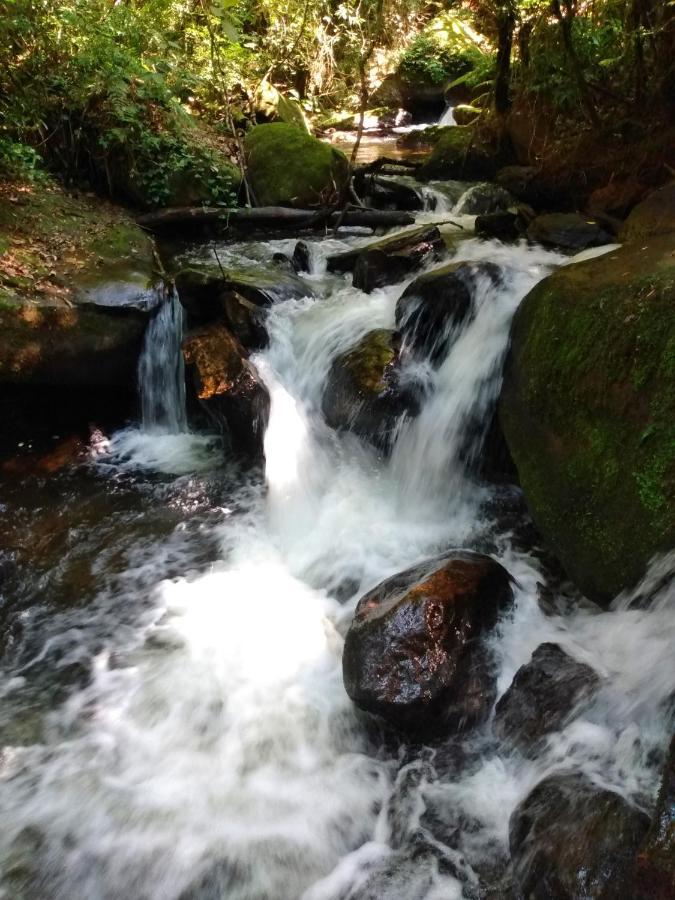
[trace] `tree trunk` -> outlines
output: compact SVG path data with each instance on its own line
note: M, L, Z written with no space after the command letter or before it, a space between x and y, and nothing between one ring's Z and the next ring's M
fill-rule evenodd
M566 10L564 14L562 10L560 0L552 0L552 10L560 25L563 43L577 86L582 106L591 124L597 128L601 128L601 122L590 93L589 88L584 76L574 43L572 30L574 15L571 0L563 0Z
M498 35L498 49L496 63L495 92L495 109L498 114L505 114L511 107L510 91L511 56L516 17L512 0L507 0L502 5L498 6L496 15Z

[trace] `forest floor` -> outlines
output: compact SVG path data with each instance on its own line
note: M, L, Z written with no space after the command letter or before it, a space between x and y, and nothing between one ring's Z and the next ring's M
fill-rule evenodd
M121 254L142 253L147 239L134 223L132 215L121 207L90 193L69 192L52 179L36 184L0 183L0 302L13 299L68 303L73 279L80 271L105 265L117 250Z

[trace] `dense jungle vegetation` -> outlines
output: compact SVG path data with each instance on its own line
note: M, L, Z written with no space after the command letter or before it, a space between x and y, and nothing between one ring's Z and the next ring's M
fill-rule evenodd
M497 123L513 109L547 121L556 139L568 134L644 138L672 119L675 102L675 3L670 0L471 0L444 4L422 0L69 0L5 0L0 5L0 171L4 178L39 179L46 169L66 180L141 206L160 206L200 188L202 199L230 204L239 176L227 161L240 165L240 137L252 122L294 116L298 124L316 126L367 107L399 105L386 93L392 79L427 88L463 87L467 98Z

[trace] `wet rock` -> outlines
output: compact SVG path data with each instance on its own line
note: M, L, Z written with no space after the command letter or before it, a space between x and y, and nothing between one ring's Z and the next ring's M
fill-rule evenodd
M419 732L459 730L487 717L494 698L494 680L480 638L496 623L499 612L508 606L512 598L510 577L507 571L490 557L462 550L453 550L419 564L384 581L360 599L346 638L343 657L343 679L348 695L359 708L382 717L396 727Z
M295 246L292 258L293 265L296 273L311 271L311 253L310 248L307 242L299 240Z
M599 788L580 775L553 775L538 784L512 814L509 826L509 840L518 897L538 900L609 900L627 896L636 851L649 825L649 818L630 805L618 794Z
M444 133L455 126L447 126L433 125L423 129L416 129L399 136L396 141L396 146L401 149L416 150L425 149L433 147Z
M522 237L526 229L526 225L519 214L511 212L497 212L477 216L475 223L475 232L477 236L489 239L494 238L504 242L513 242Z
M452 332L474 315L473 296L477 285L485 279L495 285L499 283L501 277L499 267L491 263L453 263L421 275L407 287L397 302L395 319L405 344L418 353L436 360L443 358L452 340Z
M464 194L455 210L456 214L473 215L484 215L503 212L513 206L515 201L511 194L501 186L491 183L482 183L469 188Z
M412 187L404 183L382 177L366 176L359 185L355 185L358 194L364 198L367 206L379 209L395 209L407 211L423 210L424 206L424 200L420 193Z
M512 684L496 705L493 729L499 740L518 749L525 755L535 755L546 735L561 729L580 708L584 704L588 702L598 687L600 679L591 667L573 659L555 643L544 643L535 650L530 661L516 672Z
M354 274L353 282L354 286L368 293L377 288L400 280L423 265L430 257L439 257L445 252L446 246L441 234L436 226L424 226L328 258L328 271L344 273L352 270Z
M675 180L650 194L632 210L622 228L619 236L621 241L641 241L650 236L666 234L675 232Z
M640 580L653 554L670 550L675 542L673 425L675 412L671 362L675 328L672 287L675 270L672 237L663 235L632 243L598 258L562 267L539 283L525 298L514 318L500 404L500 420L535 524L575 585L594 602L605 603Z
M205 412L228 440L230 447L236 452L252 457L261 456L265 424L269 411L269 395L254 366L248 359L246 351L233 335L221 324L213 323L188 335L183 343L184 358L192 377L196 393Z
M221 320L247 349L260 349L268 344L268 336L265 322L269 309L274 303L313 295L311 288L291 271L264 269L218 270L187 268L177 273L175 281L180 301L189 314L192 323L197 323ZM290 261L281 253L284 258L284 264L290 267Z
M405 415L414 416L419 412L419 398L414 386L402 380L398 353L399 349L398 335L392 331L381 329L370 332L354 347L334 361L327 380L322 406L327 423L333 428L350 430L382 449L388 449L400 418Z
M273 264L281 271L291 274L295 274L295 268L292 259L285 254L280 252L275 252L272 257Z
M263 206L291 206L304 209L328 205L341 197L346 188L349 175L349 163L344 154L335 148L305 133L294 125L278 122L256 126L248 133L245 140L245 150L249 177L258 205Z
M650 829L637 857L635 885L635 900L673 900L675 896L675 736L671 742L669 753L663 772L662 782Z
M585 217L575 213L556 213L538 216L528 225L527 234L529 240L546 246L557 247L566 250L580 251L590 247L594 247L613 242L614 238L605 228L594 219Z

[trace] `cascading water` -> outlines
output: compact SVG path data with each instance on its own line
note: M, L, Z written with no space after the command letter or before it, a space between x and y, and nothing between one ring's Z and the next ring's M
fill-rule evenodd
M443 126L455 126L456 124L454 113L454 105L448 104L438 120L438 125Z
M187 423L185 407L185 384L184 369L181 351L183 311L175 289L163 288L163 299L148 325L139 364L139 384L141 399L143 428L146 432L175 434L187 431Z
M0 869L7 873L0 894L55 900L423 900L477 897L480 872L506 857L509 814L540 777L557 767L583 772L643 806L653 796L658 776L651 755L666 742L664 706L672 690L674 597L657 565L650 578L661 586L648 610L635 608L629 596L618 599L613 610L544 614L537 601L537 584L546 578L536 557L519 548L482 513L487 490L465 477L460 448L468 419L482 419L496 397L511 318L523 294L561 258L540 249L465 240L457 259L491 261L502 268L499 284L478 282L472 315L450 338L447 356L426 373L427 397L419 417L401 428L389 462L350 434L336 434L322 421L321 397L332 360L372 329L393 327L395 306L404 284L365 294L352 290L349 280L325 274L324 255L345 247L342 240L317 245L310 282L319 299L278 302L268 316L269 347L255 360L272 396L265 444L266 482L234 472L201 474L205 447L189 444L180 469L166 463L162 434L146 436L144 467L193 474L141 482L140 492L159 508L160 523L172 509L180 524L148 540L152 505L129 540L120 532L97 564L95 602L53 617L26 619L28 657L7 668L4 698L22 692L37 667L86 666L87 679L46 715L38 738L8 741L0 756ZM388 751L355 714L341 684L341 644L359 595L379 580L445 547L483 545L487 539L516 580L516 604L492 640L501 693L541 641L553 640L607 677L593 706L555 735L534 760L503 753L481 730L464 745ZM177 318L166 307L149 342L147 384L158 384ZM292 245L284 241L222 249L221 258L260 260ZM113 442L113 454L94 469L103 480L127 471ZM460 748L467 765L447 762ZM209 541L220 549L203 559Z

